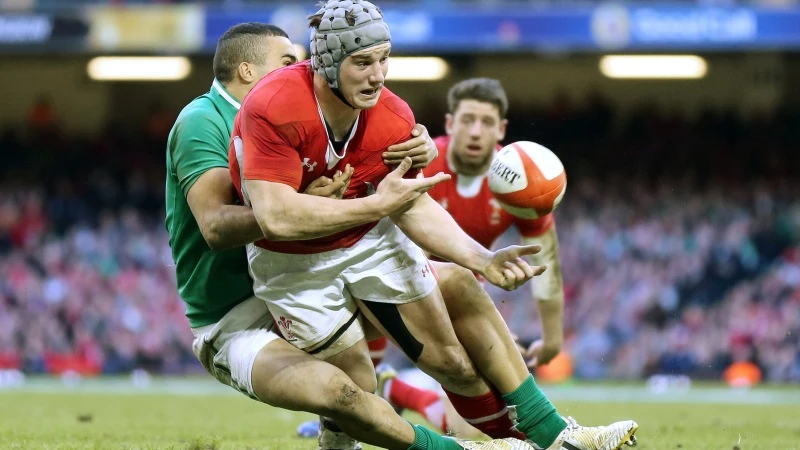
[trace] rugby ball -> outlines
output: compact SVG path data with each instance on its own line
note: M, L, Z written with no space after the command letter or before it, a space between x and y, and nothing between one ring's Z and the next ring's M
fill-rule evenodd
M488 185L495 198L506 211L518 217L532 219L540 217L550 213L559 205L566 191L566 174L562 162L551 150L534 142L518 141L504 147L493 157L488 176Z

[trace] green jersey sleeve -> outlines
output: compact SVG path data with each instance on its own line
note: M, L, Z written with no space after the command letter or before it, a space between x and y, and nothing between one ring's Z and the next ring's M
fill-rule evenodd
M220 115L211 110L200 108L184 112L185 116L179 119L179 125L175 128L171 147L174 169L184 196L188 195L188 191L200 176L209 169L217 167L228 168L228 159L229 133Z

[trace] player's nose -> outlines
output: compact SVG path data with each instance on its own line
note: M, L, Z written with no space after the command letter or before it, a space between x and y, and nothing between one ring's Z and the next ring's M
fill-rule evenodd
M469 132L471 137L476 138L480 137L482 129L482 127L480 121L474 121L471 126L470 125Z
M371 66L371 70L369 78L370 83L374 86L378 85L383 84L385 78L383 73L383 69L380 63L376 63Z

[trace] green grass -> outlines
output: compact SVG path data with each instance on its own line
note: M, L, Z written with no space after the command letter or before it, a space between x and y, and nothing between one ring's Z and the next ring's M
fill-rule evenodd
M222 395L215 391L207 394L175 395L164 393L62 392L50 393L23 391L0 391L0 449L316 449L315 441L296 438L293 433L298 422L312 418L307 414L278 410L235 395ZM600 424L623 418L634 418L640 425L638 450L683 449L734 449L741 435L740 450L800 450L800 405L729 404L658 402L585 402L566 400L556 402L562 415L572 415L583 424Z

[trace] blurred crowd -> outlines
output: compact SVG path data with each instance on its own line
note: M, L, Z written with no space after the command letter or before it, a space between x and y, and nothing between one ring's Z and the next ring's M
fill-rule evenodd
M693 116L664 112L651 105L623 116L595 95L577 104L560 95L547 105L511 111L508 140L532 139L554 148L564 161L570 176L567 198L556 213L566 289L567 352L571 355L576 376L584 379L613 378L635 379L658 373L683 374L698 378L719 378L732 362L747 361L759 367L769 381L800 381L800 189L798 154L792 150L800 132L800 108L784 107L767 116L743 117L732 111L709 110ZM68 136L59 129L57 112L44 101L32 107L26 128L0 133L0 146L9 157L0 172L0 343L0 367L17 367L31 373L75 371L87 374L126 373L137 367L166 374L201 370L191 353L191 334L175 289L174 270L163 221L164 143L174 115L154 107L136 130L112 125L92 138ZM529 342L539 336L538 320L528 288L511 293L489 289L514 332ZM417 108L432 134L441 130L441 117L435 108ZM512 232L502 242L513 242Z

